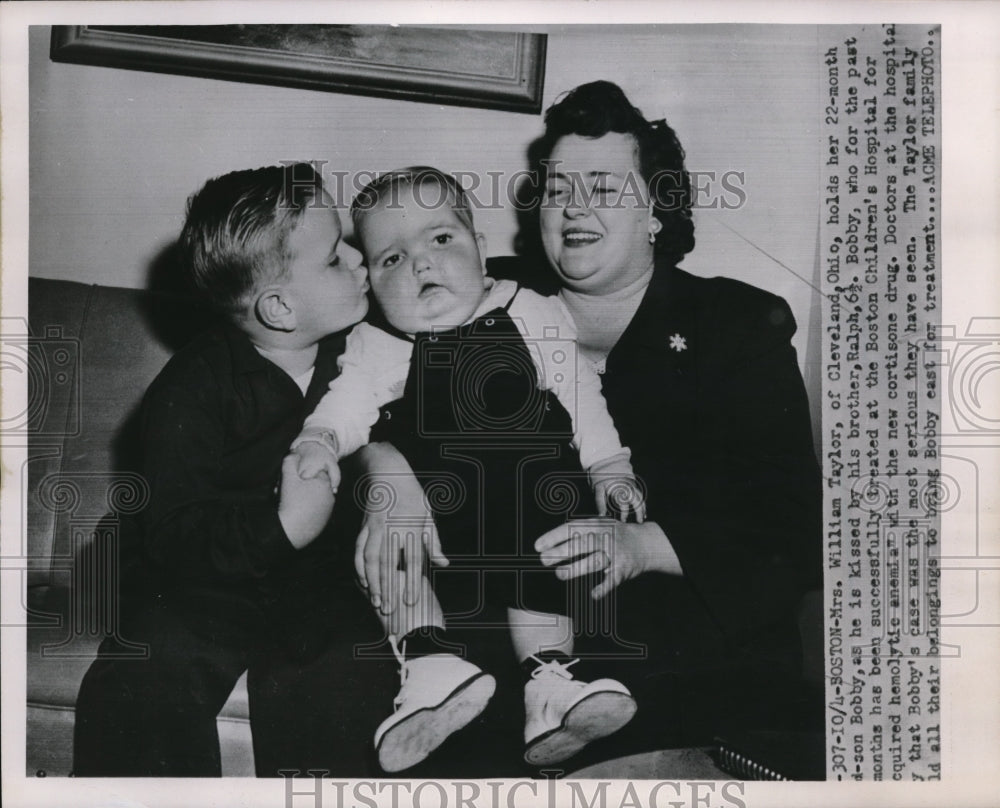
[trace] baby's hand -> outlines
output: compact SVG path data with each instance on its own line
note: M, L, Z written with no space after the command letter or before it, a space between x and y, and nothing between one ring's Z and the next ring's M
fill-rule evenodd
M614 478L603 478L594 483L598 514L604 516L608 514L609 506L612 513L617 513L620 521L624 522L628 521L629 513L634 513L638 523L643 523L646 515L645 505L641 489L634 477L618 477Z
M628 521L630 512L635 514L636 522L641 523L645 521L646 511L643 492L636 478L631 465L627 458L618 456L599 463L590 468L590 476L595 494L597 509L600 516L608 516L609 510L623 522Z
M297 473L303 479L311 479L325 473L329 480L331 491L336 494L341 478L337 456L321 442L309 440L301 443L293 449L292 453L297 457Z

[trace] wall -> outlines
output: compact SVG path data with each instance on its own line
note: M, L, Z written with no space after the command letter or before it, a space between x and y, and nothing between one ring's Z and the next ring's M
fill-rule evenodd
M507 178L524 167L525 146L541 131L537 116L50 62L48 27L34 27L30 33L30 271L33 275L133 287L145 286L152 262L179 232L186 197L207 178L230 170L292 159L327 159L330 167L357 173L422 162L450 171L501 171ZM819 388L813 358L819 354L815 280L817 265L819 71L814 26L564 27L550 27L544 106L564 90L598 77L617 81L649 118L666 115L685 145L693 171L745 172L747 201L739 210L703 209L696 212L698 247L683 265L697 274L733 276L784 295L801 325L795 342L812 393ZM486 233L491 254L510 254L517 223L510 209L479 211L476 224Z

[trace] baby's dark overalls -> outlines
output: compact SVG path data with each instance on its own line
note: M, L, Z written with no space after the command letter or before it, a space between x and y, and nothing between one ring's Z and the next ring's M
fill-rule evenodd
M544 533L569 519L594 514L594 498L572 441L572 424L569 414L554 394L539 388L538 372L522 336L507 310L513 300L454 330L416 335L403 397L383 408L372 439L391 441L408 461L425 490L450 567L433 570L432 583L450 624L474 625L486 604L567 615L573 613L572 603L586 597L592 582L584 578L569 585L557 579L552 569L543 567L532 545ZM567 351L567 363L576 361L572 351Z

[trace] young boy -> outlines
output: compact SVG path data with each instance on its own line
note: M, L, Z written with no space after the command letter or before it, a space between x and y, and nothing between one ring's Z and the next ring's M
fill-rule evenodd
M299 164L234 172L210 181L190 199L179 246L197 289L226 316L227 323L196 338L171 359L147 391L142 407L141 436L143 467L152 497L141 518L142 578L131 582L141 597L124 616L122 637L149 646L144 660L115 658L115 641L108 639L83 680L77 704L73 770L77 776L219 776L221 763L215 719L240 675L275 648L308 606L296 597L312 582L307 573L330 549L315 541L330 516L333 500L327 480L302 480L285 452L335 374L342 341L323 338L356 324L367 313L367 280L360 254L342 240L338 216L313 166Z
M625 686L606 678L589 684L572 680L573 631L566 588L541 566L531 544L547 530L566 520L575 500L592 497L579 480L586 468L602 515L609 495L642 518L642 507L626 449L621 446L602 397L599 380L585 363L576 364L573 330L558 301L485 276L484 237L475 231L467 199L454 179L434 169L418 167L388 173L361 191L351 211L369 266L373 291L389 327L382 329L363 323L350 333L337 378L293 445L303 477L325 473L336 486L339 460L366 444L376 423L408 461L427 489L446 556L479 570L471 596L506 605L515 652L530 676L525 688L527 761L540 766L567 759L589 741L616 731L632 717L636 705ZM442 619L394 644L404 670L396 712L379 727L374 740L382 767L394 773L418 763L447 737L481 713L494 691L494 678L449 651ZM455 502L443 503L430 489L452 486Z

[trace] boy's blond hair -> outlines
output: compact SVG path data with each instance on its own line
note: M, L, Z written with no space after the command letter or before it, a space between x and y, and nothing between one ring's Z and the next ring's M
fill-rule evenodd
M322 178L314 166L308 162L281 165L232 172L210 180L188 200L186 219L179 241L180 250L194 287L216 307L235 319L244 315L253 304L255 292L267 284L282 280L287 274L290 257L287 244L289 236L307 207L324 204Z

